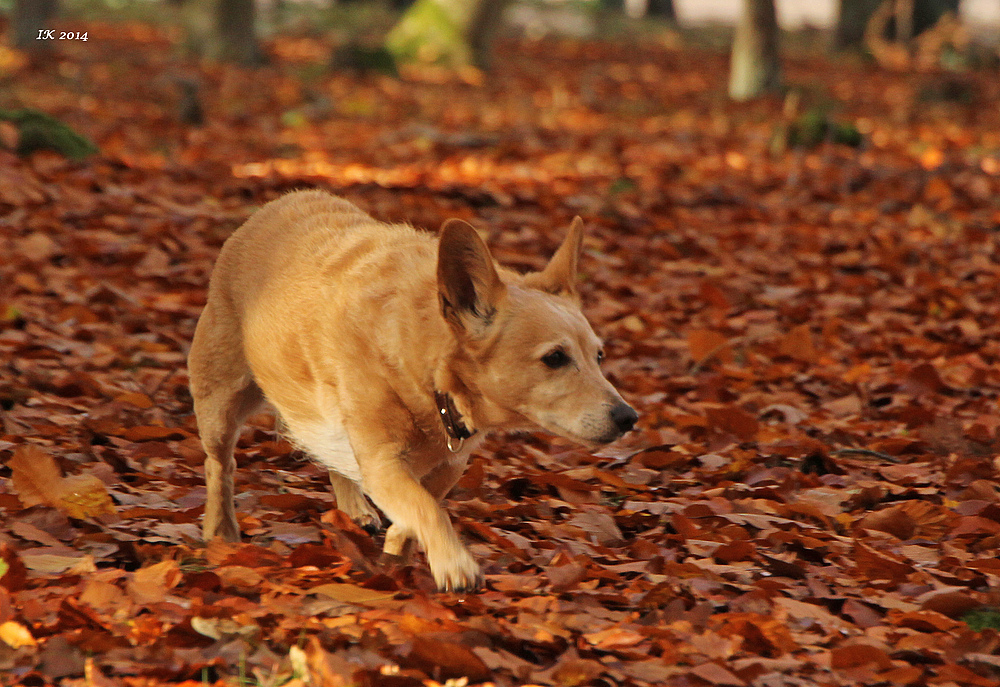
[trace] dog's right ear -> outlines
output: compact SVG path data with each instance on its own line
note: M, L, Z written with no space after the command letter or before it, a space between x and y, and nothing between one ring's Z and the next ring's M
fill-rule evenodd
M506 287L496 271L492 257L486 244L472 226L460 219L448 219L442 226L440 238L437 270L439 299L443 316L455 329L475 335L480 333L492 322L499 304L506 293Z

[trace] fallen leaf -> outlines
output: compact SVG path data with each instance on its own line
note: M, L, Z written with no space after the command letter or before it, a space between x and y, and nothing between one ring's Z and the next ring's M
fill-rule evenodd
M702 363L710 357L716 357L723 362L727 363L732 361L732 352L726 337L719 332L703 329L693 329L688 331L687 337L689 349L692 360L697 363Z
M831 650L831 667L836 670L855 668L861 666L873 665L881 669L887 669L892 667L892 662L886 651L879 647L862 643L851 643L838 646Z
M697 677L714 685L719 685L735 687L744 687L747 683L730 671L720 665L713 663L705 663L691 669L689 672Z
M346 583L328 583L311 588L308 593L321 595L345 603L363 604L382 601L393 598L396 592L389 592L374 590Z
M7 621L0 624L0 640L15 649L26 646L36 646L37 642L26 627L14 621Z
M71 517L80 518L93 517L116 512L104 482L94 476L86 474L63 477L51 455L31 444L23 444L18 446L9 462L12 472L12 480L14 487L22 501L27 506L45 504L56 507Z

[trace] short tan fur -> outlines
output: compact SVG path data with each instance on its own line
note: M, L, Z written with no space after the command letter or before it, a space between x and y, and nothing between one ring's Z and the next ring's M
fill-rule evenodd
M234 446L241 424L267 400L276 409L291 440L328 469L338 507L362 525L376 527L382 520L365 495L392 521L384 542L386 554L400 554L411 537L424 547L436 584L443 590L469 590L481 584L481 570L457 536L440 502L464 471L470 454L486 431L540 427L590 446L614 441L633 426L638 416L599 371L600 342L582 314L575 283L582 242L582 223L578 217L545 270L523 276L496 265L481 237L465 221L448 220L438 237L409 227L378 222L349 202L320 191L293 192L264 206L226 240L211 278L207 303L198 323L189 358L190 384L206 459L207 497L203 527L204 538L240 539L233 501ZM449 437L449 419L464 433Z

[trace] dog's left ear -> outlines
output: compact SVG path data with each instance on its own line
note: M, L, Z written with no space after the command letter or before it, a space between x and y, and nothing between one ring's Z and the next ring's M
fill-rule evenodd
M475 335L481 333L493 320L497 309L506 292L506 287L497 273L492 257L486 244L473 227L462 220L448 219L442 226L439 247L437 271L439 298L443 316L457 330Z
M543 290L550 293L577 297L576 283L579 259L582 252L583 220L578 216L573 219L568 232L562 243L545 268L540 272L525 275L524 283L529 286Z

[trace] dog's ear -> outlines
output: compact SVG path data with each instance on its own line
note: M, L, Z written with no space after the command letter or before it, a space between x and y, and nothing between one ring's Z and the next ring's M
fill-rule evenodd
M582 219L578 216L573 219L568 232L562 243L545 268L540 272L526 275L525 280L526 285L552 293L577 297L576 283L579 259L582 251L583 223Z
M443 316L454 327L472 334L480 333L492 322L498 306L506 293L506 287L500 279L488 248L483 240L472 226L462 220L449 219L442 226L440 238L437 270L439 298Z

